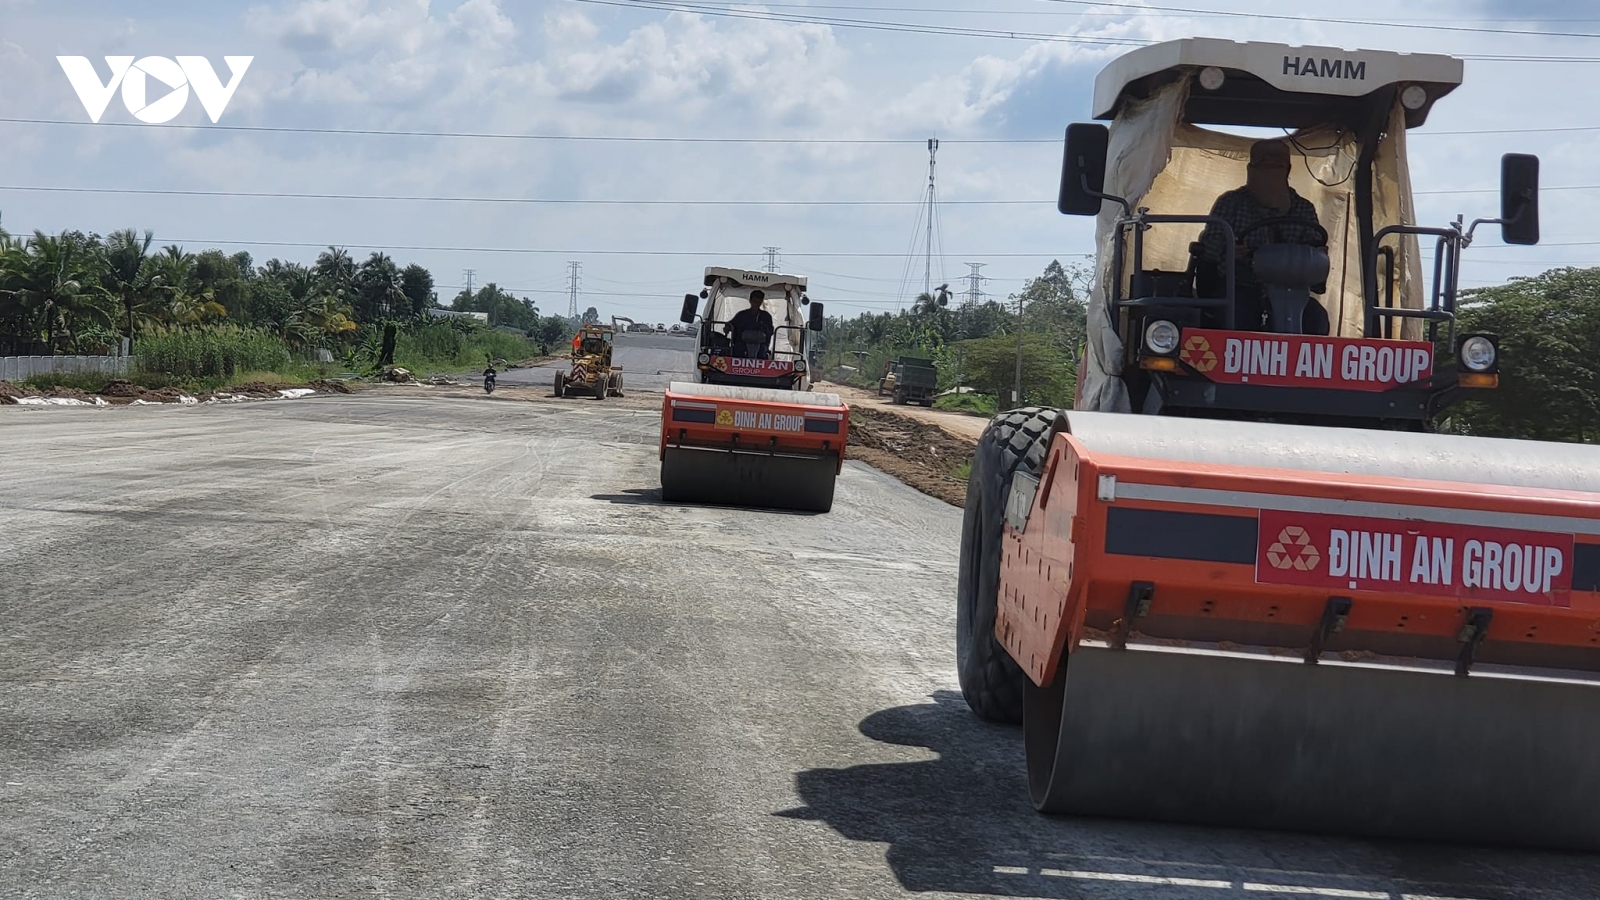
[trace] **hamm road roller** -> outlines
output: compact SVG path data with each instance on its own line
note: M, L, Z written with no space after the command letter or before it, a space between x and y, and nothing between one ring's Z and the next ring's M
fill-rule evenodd
M823 307L805 295L805 277L718 267L706 268L702 292L685 296L680 320L695 327L700 383L671 382L664 399L660 448L663 500L827 512L831 509L836 478L843 466L849 410L838 395L811 391L808 361L809 334L823 327Z
M1029 408L998 415L976 448L965 512L958 589L957 659L963 695L981 718L1022 723L1030 794L1040 812L1596 850L1600 840L1600 448L1444 435L1433 427L1452 402L1499 384L1496 336L1459 333L1455 318L1460 258L1480 225L1497 224L1506 244L1538 242L1537 158L1503 156L1500 216L1438 228L1415 225L1404 140L1461 80L1462 62L1450 57L1196 39L1146 46L1112 62L1095 81L1093 116L1111 123L1069 126L1058 202L1061 213L1098 216L1097 276L1076 410ZM1287 137L1264 142L1206 126L1278 126ZM1433 255L1425 280L1419 243Z

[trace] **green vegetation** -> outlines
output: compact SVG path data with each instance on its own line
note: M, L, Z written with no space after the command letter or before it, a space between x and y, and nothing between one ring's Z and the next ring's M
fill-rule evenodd
M170 385L199 389L226 385L248 372L268 373L290 382L331 375L345 367L366 372L390 363L421 371L481 368L487 358L518 360L549 351L571 337L579 323L560 316L542 316L530 300L516 297L492 284L453 299L454 310L488 312L489 325L463 317L435 318L428 310L440 308L432 274L417 264L402 266L378 251L358 263L344 248L327 247L310 266L274 259L256 267L249 254L208 249L195 254L175 245L154 249L152 233L125 229L103 237L76 231L14 238L0 229L0 355L112 354L127 340L135 356L128 377L152 388ZM386 332L391 339L390 355L383 352Z
M830 319L823 332L824 372L832 372L842 365L858 369L849 381L861 387L875 388L891 360L903 354L931 357L938 367L940 391L962 385L973 386L985 397L968 394L939 400L935 405L991 412L997 408L1011 408L1017 356L1018 303L1022 307L1023 402L1070 406L1075 392L1078 352L1084 341L1088 270L1054 262L1003 303L993 301L951 309L927 294L919 296L910 309L896 313L867 314L851 319Z
M263 330L233 326L215 326L207 328L164 330L149 334L139 343L133 360L135 371L166 374L181 379L226 379L242 371L286 369L290 362L290 352L282 339Z
M1600 268L1562 268L1497 286L1467 291L1462 301L1458 328L1462 332L1498 335L1502 373L1499 389L1468 392L1474 399L1453 410L1449 424L1452 429L1469 434L1589 443L1600 443Z
M964 393L943 395L937 398L934 404L935 408L974 413L985 415L994 415L1000 410L993 395L977 393Z

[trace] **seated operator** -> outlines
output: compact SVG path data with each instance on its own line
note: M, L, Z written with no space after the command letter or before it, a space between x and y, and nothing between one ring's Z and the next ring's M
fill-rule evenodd
M1288 142L1279 140L1263 140L1252 145L1245 186L1219 195L1209 214L1229 221L1236 237L1242 237L1235 249L1235 324L1243 330L1270 330L1270 306L1252 264L1254 250L1269 243L1297 243L1325 248L1326 242L1314 207L1288 185L1293 160ZM1198 286L1202 296L1221 296L1225 283L1226 236L1216 225L1207 225L1200 237L1201 257L1198 261ZM1303 315L1304 333L1328 335L1330 322L1324 307L1316 300L1311 298ZM1245 233L1265 220L1286 220ZM1326 285L1314 285L1311 292L1322 295Z
M749 352L746 348L746 344L754 344L759 341L752 358L767 359L771 357L770 346L775 330L771 314L763 309L764 292L758 289L749 294L750 307L738 312L727 325L725 329L733 343L736 353L742 356ZM750 331L759 334L746 337Z

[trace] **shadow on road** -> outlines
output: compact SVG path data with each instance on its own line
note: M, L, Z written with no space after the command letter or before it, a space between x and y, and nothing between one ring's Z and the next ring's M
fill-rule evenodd
M661 488L625 489L619 494L593 494L589 499L621 505L648 505L682 509L738 509L746 512L782 516L792 516L811 517L825 514L812 511L790 510L702 503L678 503L661 500Z
M808 770L796 775L796 790L805 805L776 815L824 823L849 840L888 844L886 859L900 883L908 890L1059 898L1222 898L1234 892L1138 883L1094 881L1041 874L1041 869L1110 872L1152 877L1232 880L1237 892L1244 882L1309 883L1340 890L1403 890L1496 900L1527 896L1528 887L1548 897L1588 897L1586 893L1565 893L1577 884L1593 885L1600 876L1600 860L1581 856L1187 826L1100 819L1042 817L1028 802L1021 731L978 722L957 692L939 692L932 703L886 709L868 716L858 727L866 737L892 744L927 748L939 754L937 760Z
M589 499L624 505L662 505L660 488L652 489L625 489L621 494L600 494L592 495Z

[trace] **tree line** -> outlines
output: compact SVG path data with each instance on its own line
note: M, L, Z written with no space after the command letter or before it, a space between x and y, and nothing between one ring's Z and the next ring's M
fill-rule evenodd
M877 383L892 358L904 354L933 359L938 366L942 391L961 383L995 399L984 408L1038 403L1070 407L1074 398L1079 357L1085 338L1088 286L1093 273L1054 261L1005 301L950 306L940 304L938 295L923 294L906 310L830 320L823 333L825 371L868 387ZM1497 336L1502 361L1498 389L1467 391L1465 402L1452 408L1438 427L1454 433L1553 441L1600 443L1600 268L1566 268L1463 292L1458 308L1457 334L1484 333ZM1022 404L1012 402L1021 327ZM1454 350L1442 334L1436 356L1441 365L1453 365Z
M942 391L961 385L995 400L979 407L1039 404L1070 406L1075 392L1077 364L1085 336L1087 287L1093 274L1086 268L1052 261L1040 276L1027 280L1022 290L1001 301L962 302L939 292L920 294L906 310L829 319L822 334L827 372L839 374L861 385L876 385L892 359L903 354L935 360ZM1021 327L1022 403L1011 403Z
M78 231L15 237L0 229L0 355L102 354L113 352L124 339L135 345L143 334L231 325L269 333L298 353L321 349L343 354L361 343L381 322L425 321L428 309L440 306L430 270L418 264L401 265L379 250L357 262L345 248L329 246L309 266L274 258L258 266L247 252L226 253L213 248L191 253L178 245L155 247L152 232L125 228L104 236ZM563 317L542 316L531 300L514 297L491 283L470 295L464 291L453 300L453 309L489 312L490 324L515 328L546 347L561 343L577 326Z

